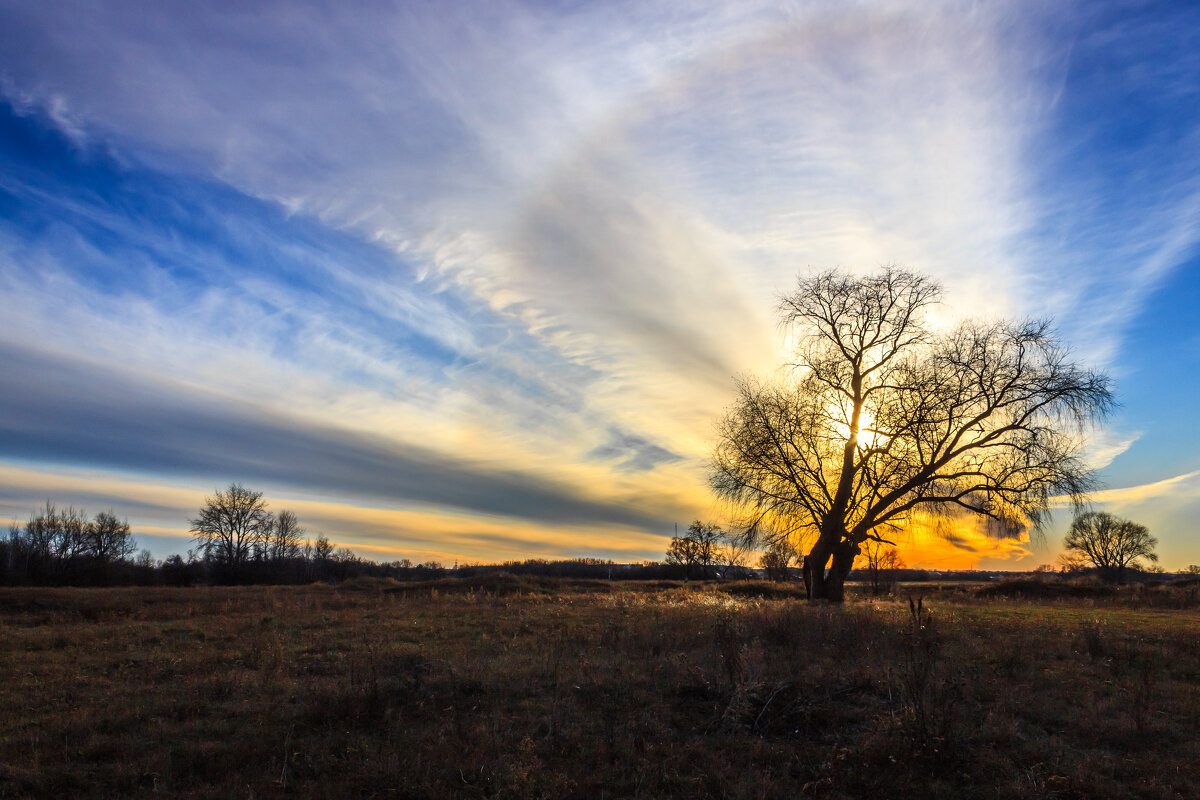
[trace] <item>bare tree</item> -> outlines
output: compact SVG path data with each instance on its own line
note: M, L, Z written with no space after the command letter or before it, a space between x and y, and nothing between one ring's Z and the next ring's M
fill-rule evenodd
M700 568L702 577L708 578L712 566L719 561L719 545L725 532L718 526L695 519L691 524L683 536L673 537L669 545L666 556L667 563L681 565L685 567L685 578L690 579L693 565Z
M1083 556L1079 553L1074 551L1067 551L1059 555L1056 564L1061 575L1078 575L1087 571L1091 568L1090 562Z
M786 581L790 579L790 570L793 564L797 562L799 554L791 542L783 538L771 542L760 559L760 566L765 572L768 580L777 581Z
M1097 568L1106 579L1124 583L1126 568L1138 566L1141 559L1157 562L1158 557L1154 550L1158 543L1146 526L1118 517L1106 512L1088 512L1076 516L1064 541L1065 551L1081 556Z
M294 512L285 509L279 511L275 516L268 535L266 545L267 559L278 562L298 557L300 553L303 542L304 529L300 526L297 516Z
M207 497L198 517L191 521L191 531L200 551L207 557L233 567L245 564L259 547L265 543L273 525L273 519L260 493L246 489L239 483L232 483L225 491L217 490L214 495Z
M103 563L114 563L130 556L135 551L135 544L127 520L119 520L112 511L98 513L87 529L90 554Z
M982 515L995 535L1016 535L1044 524L1051 496L1068 495L1079 503L1090 486L1090 472L1080 460L1080 427L1103 416L1113 404L1107 377L1074 365L1045 322L966 322L942 334L925 324L923 311L939 297L940 287L924 277L892 267L872 276L854 277L831 271L800 279L796 290L781 301L782 322L796 331L796 358L783 378L773 382L740 380L737 399L720 424L711 470L711 488L745 515L741 521L748 541L802 540L811 543L803 564L810 597L843 600L844 582L864 541L880 541L920 513Z
M898 551L894 546L888 546L878 540L868 539L862 546L863 553L867 559L866 571L872 594L878 595L893 592L896 584L895 571L904 568L905 564Z
M744 538L735 531L723 530L721 537L721 544L716 550L715 561L723 566L722 577L748 577L747 563L753 550L747 543Z

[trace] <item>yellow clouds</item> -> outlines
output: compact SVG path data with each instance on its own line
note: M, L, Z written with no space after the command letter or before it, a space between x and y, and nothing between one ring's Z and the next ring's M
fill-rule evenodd
M662 536L629 526L596 524L582 518L578 524L552 524L493 515L426 509L409 509L342 501L311 499L312 495L260 486L248 487L264 491L271 510L290 509L296 512L310 539L323 534L338 546L345 546L371 559L385 561L408 558L416 562L491 562L539 557L553 559L585 556L631 561L661 558L666 546L670 522L664 522ZM80 469L33 469L0 463L0 520L23 520L46 500L96 511L110 509L129 520L142 545L151 547L157 557L183 552L188 546L190 521L215 486L180 483ZM700 497L672 497L678 508ZM649 490L655 499L661 499L656 490Z
M531 557L558 558L593 556L627 561L658 557L665 548L666 539L624 528L614 528L583 524L578 526L542 525L489 516L393 509L294 499L280 499L272 505L295 510L307 528L324 531L330 538L377 559L388 560L405 557L417 561L428 560L486 562L523 559Z
M141 480L123 479L108 472L79 469L25 468L0 463L0 511L0 515L21 519L34 509L31 503L39 504L47 500L61 504L69 503L98 510L111 506L152 512L171 511L183 508L199 508L205 492L198 488L160 482L147 483ZM180 526L155 529L158 533L187 529L186 521L181 521Z
M923 515L915 518L901 531L893 536L885 536L896 543L909 566L936 569L972 569L980 567L981 562L1008 561L1016 562L1031 555L1029 536L1025 533L1018 538L998 537L989 531L985 518L956 515L944 518ZM1025 568L1014 564L1013 569Z

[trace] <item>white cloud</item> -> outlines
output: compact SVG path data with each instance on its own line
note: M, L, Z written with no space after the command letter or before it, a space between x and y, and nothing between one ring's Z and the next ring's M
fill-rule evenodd
M1092 469L1099 470L1108 466L1119 456L1128 450L1142 436L1142 432L1126 433L1108 430L1101 430L1095 432L1088 438L1084 456L1085 463Z

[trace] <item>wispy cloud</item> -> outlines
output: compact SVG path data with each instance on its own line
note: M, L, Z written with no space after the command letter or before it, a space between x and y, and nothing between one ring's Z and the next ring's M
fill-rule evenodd
M1116 509L1154 499L1167 498L1191 498L1200 497L1200 469L1177 476L1143 485L1103 490L1092 495L1093 501Z
M170 474L254 480L327 491L554 522L571 522L583 519L645 529L665 526L667 520L636 504L590 499L585 491L570 488L547 477L479 466L409 443L398 443L300 419L207 392L136 376L119 370L9 347L0 347L6 368L0 380L0 457L83 464Z
M1091 469L1099 470L1108 466L1119 456L1129 450L1142 436L1142 432L1126 433L1111 430L1102 430L1094 432L1089 436L1084 460Z

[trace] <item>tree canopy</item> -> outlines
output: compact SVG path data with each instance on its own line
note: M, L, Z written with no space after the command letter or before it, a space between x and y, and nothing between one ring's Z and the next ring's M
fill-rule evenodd
M1157 562L1158 557L1154 550L1158 543L1146 526L1118 517L1107 512L1092 511L1076 516L1064 541L1064 546L1068 553L1077 553L1098 569L1105 578L1124 582L1126 568L1137 566L1141 559Z
M231 566L243 564L266 545L274 525L274 517L268 510L261 492L246 489L239 483L233 483L225 490L217 490L212 496L206 497L198 516L190 522L194 540L205 556Z
M1013 535L1043 525L1052 497L1067 495L1079 503L1090 486L1091 473L1082 461L1082 427L1103 417L1113 404L1107 376L1075 365L1046 321L967 321L942 332L929 325L924 313L942 291L931 279L892 266L867 277L828 271L805 277L779 304L783 324L794 336L796 354L781 377L771 380L744 378L737 383L738 398L719 424L710 477L713 491L742 512L745 535L751 541L798 539L811 542L804 569L811 596L841 600L844 581L865 540L888 542L887 533L903 527L918 513L979 515L995 535Z

